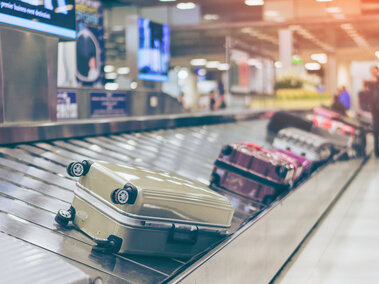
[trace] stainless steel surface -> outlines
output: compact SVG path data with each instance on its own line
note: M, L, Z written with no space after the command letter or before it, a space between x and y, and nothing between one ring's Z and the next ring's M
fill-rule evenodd
M26 281L30 283L47 283L70 283L83 284L90 283L90 277L76 267L70 264L62 258L56 255L0 232L0 238L1 246L0 251L1 256L0 260L1 272L1 281L4 283L20 284Z
M351 180L363 164L364 160L358 159L341 162L337 162L328 166L315 174L312 179L304 183L299 187L257 218L238 230L231 238L190 267L183 273L171 282L192 283L244 283L248 278L250 283L269 283L306 236L311 230L342 190Z
M114 118L90 120L81 120L51 123L28 123L6 124L0 125L0 145L4 144L8 144L26 142L77 137L99 135L115 133L138 131L143 131L166 128L192 126L208 124L232 122L257 118L261 112L254 111L224 112L208 113L187 114L152 116Z
M89 122L81 122L62 129L78 130L77 135L92 133L129 131L129 133L104 135L100 136L20 144L0 148L0 231L67 259L74 265L92 277L101 276L106 283L159 283L186 265L187 259L180 259L123 255L102 255L90 252L94 242L86 236L76 230L59 228L53 220L58 209L69 207L73 197L73 191L76 187L75 180L66 174L65 166L71 161L86 159L96 159L136 165L170 171L207 184L212 168L212 163L216 158L222 145L238 141L250 141L257 144L268 145L265 139L267 120L237 121L243 118L251 118L258 115L253 113L231 114L223 120L217 116L194 116L194 122L182 116L168 116L158 122L151 118L142 118L131 123L132 129L152 129L164 126L183 126L193 123L225 121L235 122L212 125L183 127L132 133L123 120L113 122L107 121L97 124ZM268 212L254 224L249 223L241 229L225 244L208 255L201 258L205 263L199 262L188 271L201 266L185 280L195 279L205 271L214 276L212 267L220 265L225 271L217 270L220 276L232 271L232 275L241 277L248 275L250 270L263 271L261 278L266 279L280 267L281 260L290 254L295 241L297 242L315 217L317 206L328 203L361 161L357 160L333 165L320 172ZM231 232L238 230L241 224L259 212L259 205L226 191L220 192L229 198L235 209ZM40 139L55 136L49 132L56 127L60 128L59 123L50 129L33 128L41 133L31 135ZM89 131L85 130L86 123L93 126ZM74 133L61 132L69 137ZM225 262L225 255L232 257ZM311 206L305 215L303 210ZM233 262L238 263L239 267L233 266ZM298 224L305 228L298 230ZM263 253L266 248L267 255L257 253ZM338 171L339 175L331 178ZM276 259L277 249L280 253ZM292 217L282 219L286 215Z
M49 107L49 101L54 104L53 98L56 94L56 60L57 52L56 50L58 39L41 35L35 33L8 28L0 26L1 47L2 75L3 79L1 87L3 92L4 114L4 122L43 121L50 119L49 110L54 112L52 104Z

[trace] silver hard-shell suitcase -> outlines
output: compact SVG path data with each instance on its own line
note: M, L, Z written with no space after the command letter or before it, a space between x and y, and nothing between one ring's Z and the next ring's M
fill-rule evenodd
M295 128L285 128L280 130L273 142L273 147L290 151L297 155L303 156L312 161L316 162L320 161L324 161L330 158L332 154L332 144L326 139L322 137L306 131Z
M56 221L63 226L71 222L79 229L96 241L97 245L93 249L106 253L122 253L154 255L176 257L190 257L202 251L228 234L233 214L233 208L228 199L200 184L180 176L165 172L107 162L96 162L84 161L69 164L68 173L72 176L80 176L75 193L71 208L67 210L59 210L56 216Z

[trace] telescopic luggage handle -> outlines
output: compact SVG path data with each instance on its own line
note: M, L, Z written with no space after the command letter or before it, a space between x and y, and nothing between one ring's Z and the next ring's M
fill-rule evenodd
M193 245L197 242L199 230L197 226L190 226L173 224L171 229L169 233L168 240L166 240L170 243L176 243Z

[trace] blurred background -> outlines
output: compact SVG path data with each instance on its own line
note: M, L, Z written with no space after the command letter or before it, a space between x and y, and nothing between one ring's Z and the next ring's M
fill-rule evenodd
M334 96L344 87L352 98L351 112L356 111L358 94L363 88L363 81L370 79L370 67L378 63L379 49L379 31L376 26L379 16L379 2L373 0L209 0L186 2L174 0L77 0L74 8L74 0L63 1L54 12L51 2L26 0L22 1L10 1L43 8L69 18L51 19L50 25L61 28L59 20L76 21L75 36L45 31L41 34L45 41L46 33L57 37L50 48L45 48L45 53L51 52L53 63L46 62L50 68L57 68L57 73L41 82L37 80L39 85L50 85L45 96L31 92L32 101L50 101L39 105L39 115L31 113L29 109L22 109L23 115L15 115L18 99L11 103L15 96L10 90L24 84L13 78L4 79L3 96L5 110L1 121L6 122L124 116L149 115L247 108L260 109L284 108L291 109L303 109L322 104L330 105ZM3 74L12 69L17 74L34 72L37 64L32 64L28 56L16 56L9 65L3 58ZM9 52L16 54L12 48L17 43L10 41L2 41L3 54ZM30 72L17 70L12 66L22 59L22 66L30 66ZM3 34L11 27L8 22L2 20L1 30ZM30 52L31 45L27 49L19 50L17 54ZM7 13L4 5L0 13ZM21 93L19 99L26 96Z

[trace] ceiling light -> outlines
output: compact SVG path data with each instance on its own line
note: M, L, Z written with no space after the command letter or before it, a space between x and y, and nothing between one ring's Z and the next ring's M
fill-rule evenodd
M277 17L279 16L279 12L274 10L268 10L270 11L265 11L264 15L268 17Z
M341 28L345 30L352 30L353 28L354 27L350 24L346 23L347 24L341 24Z
M310 62L312 63L307 63L305 64L305 68L310 71L316 71L321 69L321 65L320 64L315 62Z
M118 83L106 83L104 87L106 90L110 90L114 91L112 90L117 90L119 86Z
M229 70L229 64L225 63L223 63L219 65L218 70L222 71L226 71Z
M278 69L282 68L283 66L282 62L278 61L275 62L275 67Z
M249 6L260 6L264 5L264 0L245 0L244 3Z
M189 73L187 69L184 68L182 69L178 72L178 79L183 80L187 79L189 75Z
M311 55L311 59L317 61L322 64L326 64L327 62L327 55L324 53L316 53L318 54L313 54Z
M334 0L316 0L316 2L331 2Z
M116 68L112 65L105 65L104 68L104 72L109 73L109 72L113 72L115 69Z
M130 84L130 88L134 90L135 89L137 89L138 85L138 83L136 81L132 81Z
M203 16L204 20L212 21L213 20L217 20L219 19L219 15L215 14L207 14Z
M128 67L121 67L117 69L117 73L121 75L125 75L129 74L130 70L130 68Z
M107 73L105 74L105 78L109 80L113 80L117 78L117 74L112 72L113 73Z
M206 67L209 68L218 68L220 64L220 62L218 61L209 61L206 63Z
M198 70L198 75L201 76L205 76L207 72L206 69L202 68Z
M174 2L177 0L158 0L161 2Z
M346 17L342 14L335 14L332 16L336 19L343 20L341 19L346 19Z
M191 62L190 62L192 66L202 66L206 65L207 61L206 59L200 58L195 58L197 59L192 59Z
M336 13L341 13L341 8L339 7L329 7L325 9L327 10L326 11L329 13L335 14Z
M181 2L183 3L179 3L175 6L179 9L184 10L194 9L196 6L196 4L192 2Z

